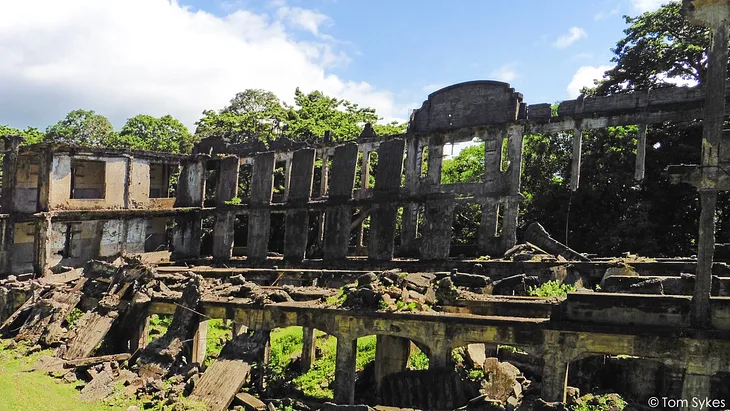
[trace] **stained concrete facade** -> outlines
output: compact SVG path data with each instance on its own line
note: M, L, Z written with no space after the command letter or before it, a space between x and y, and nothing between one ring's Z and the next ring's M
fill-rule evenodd
M0 271L5 274L35 272L43 275L56 265L79 266L94 258L107 259L126 253L142 253L165 248L168 221L175 213L173 206L175 199L171 190L171 180L184 156L123 150L81 148L73 146L40 144L31 146L20 146L17 138L6 138L3 161L2 220L3 230Z

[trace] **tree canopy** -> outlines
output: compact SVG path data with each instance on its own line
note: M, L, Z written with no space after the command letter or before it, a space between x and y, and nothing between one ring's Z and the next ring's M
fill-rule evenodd
M159 118L148 115L141 114L127 120L120 133L116 134L109 139L109 145L113 147L119 147L175 153L190 153L194 144L193 137L185 126L179 121L168 114Z
M655 10L635 17L623 16L628 26L624 31L625 37L621 38L612 50L614 67L606 72L606 79L598 82L596 88L588 91L600 95L604 95L618 92L663 87L674 86L677 79L692 80L702 83L706 74L707 57L706 52L710 44L710 36L707 28L691 24L681 13L681 2L671 2Z
M113 127L110 121L105 117L96 113L92 110L86 110L78 109L68 113L64 119L46 129L45 141L49 141L63 143L72 143L89 146L105 146L114 133Z
M377 124L379 118L374 109L361 107L347 100L330 97L319 91L313 91L307 94L296 88L292 106L282 102L271 92L255 89L249 89L239 93L221 111L205 110L202 117L197 123L196 136L203 138L214 136L221 138L230 143L246 143L258 141L269 142L282 137L295 141L317 142L328 130L334 142L357 138L366 123L371 123L377 134L384 135L399 134L405 132L406 124L394 122L384 125Z

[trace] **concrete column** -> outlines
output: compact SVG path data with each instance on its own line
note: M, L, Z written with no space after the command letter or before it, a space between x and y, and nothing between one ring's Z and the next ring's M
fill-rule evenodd
M35 228L36 234L34 241L34 271L36 275L43 276L53 274L50 270L51 250L51 242L52 222L50 214L37 219ZM7 220L12 224L15 220L11 218ZM8 245L12 248L12 242Z
M205 160L196 157L184 161L181 165L181 170L178 179L178 183L176 193L175 207L203 207L205 184Z
M561 353L547 352L549 350L559 350L559 347L546 347L546 352L544 356L544 362L542 380L542 391L541 396L545 401L552 402L565 402L566 398L566 394L568 371L569 362L562 358Z
M354 404L356 368L357 340L346 336L338 336L337 339L336 365L334 387L334 402L338 404Z
M1 207L3 213L10 213L15 211L14 202L14 192L17 179L18 149L20 144L24 139L19 136L9 136L4 138L5 151L2 163L2 186Z
M307 208L307 202L309 201L313 183L313 176L315 153L314 149L304 149L294 152L291 161L287 161L287 168L291 174L287 189L287 203L298 208L288 210L286 216L286 224L284 244L284 258L289 261L301 261L305 256L308 236L309 222L309 212Z
M411 342L405 338L383 335L377 335L375 365L375 375L376 389L380 388L383 378L389 375L406 370L409 358Z
M500 239L497 236L498 220L498 216L500 204L498 200L494 198L488 198L483 201L482 206L480 222L478 234L478 248L480 253L484 255L492 255L498 253L497 241Z
M643 181L645 174L646 145L647 133L647 124L641 124L638 126L637 145L637 154L636 158L634 180L638 182Z
M307 327L303 327L303 346L301 360L301 372L304 373L311 369L316 359L316 329Z
M448 259L450 248L452 219L453 221L454 200L453 195L443 195L438 198L426 201L424 208L424 218L420 249L421 259L428 260L444 260Z
M406 136L405 181L405 192L409 195L418 195L421 172L422 156L422 148L419 143L420 139L410 136ZM402 218L402 229L400 250L402 254L411 255L417 251L415 242L417 231L419 205L416 203L409 203L404 206Z
M239 169L239 158L236 156L230 156L221 159L215 198L217 206L223 206L227 202L237 196Z
M714 254L715 234L715 225L714 218L716 209L719 155L725 107L725 96L728 53L728 21L717 19L720 23L713 27L711 49L709 53L707 76L705 84L706 95L705 100L705 113L703 123L702 156L702 176L699 189L702 209L700 214L697 261L697 273L693 298L692 314L693 326L700 328L707 328L711 326L710 296L712 280L712 266Z
M215 222L213 236L213 248L212 253L214 259L228 260L232 257L232 253L235 233L234 227L236 216L235 211L218 211L215 216Z
M429 347L429 370L444 369L448 368L451 363L451 358L452 348L442 343L437 343Z
M580 126L579 126L574 129L572 156L571 175L570 186L571 190L575 192L579 188L580 170L581 165L582 137L582 130Z
M247 247L247 255L250 260L257 261L265 260L267 251L270 234L270 225L271 221L269 208L273 190L273 174L275 163L275 153L272 152L268 153L260 154L255 157L252 175L251 204L251 208L249 212L249 225Z
M325 220L325 231L323 244L324 258L328 260L346 259L348 250L350 227L352 217L350 205L340 204L351 199L354 185L355 170L357 161L358 146L353 142L336 148L332 168L332 178L329 191L329 200L334 204L327 208Z
M687 370L684 376L683 382L682 395L682 400L688 400L688 404L681 404L686 406L682 406L681 409L689 411L697 408L692 406L693 404L692 399L695 398L700 399L704 401L707 398L712 399L711 394L711 375L706 375L694 373L695 370Z
M193 345L191 362L194 363L203 364L205 358L206 352L206 348L208 325L208 320L199 322L193 339Z
M173 239L172 237L173 246L172 259L181 259L196 258L200 257L200 249L202 233L202 221L200 212L195 212L175 216L175 225L173 229Z
M394 253L394 241L398 210L398 205L394 203L375 203L371 214L370 227L370 235L368 245L368 260L387 261L392 260ZM393 139L382 143L378 149L378 173L374 189L374 198L378 200L397 194L400 188L403 164L404 141L400 139Z

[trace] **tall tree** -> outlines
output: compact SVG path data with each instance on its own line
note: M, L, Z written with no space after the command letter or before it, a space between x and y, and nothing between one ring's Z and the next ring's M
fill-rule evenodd
M109 145L113 147L123 147L135 149L179 153L190 153L194 144L193 137L188 130L181 122L169 115L158 118L148 115L141 114L127 120L120 133L109 139Z
M346 100L326 96L321 91L314 91L305 95L298 87L295 92L295 105L287 108L287 125L285 135L292 140L303 141L313 141L323 136L326 131L330 131L333 140L340 141L357 137L362 130L365 123L375 124L378 120L378 116L373 108L361 108L356 104Z
M46 129L46 141L68 143L72 143L89 146L105 146L109 139L113 137L114 131L113 127L109 120L105 117L96 113L92 110L86 110L78 109L68 113L64 119Z
M219 137L232 144L259 141L271 141L281 136L285 115L284 107L274 93L258 89L249 89L239 93L221 111L205 110L201 119L196 123L197 127L195 134L200 138L206 138L212 136Z
M693 80L702 83L705 77L707 58L706 51L710 43L709 31L706 27L692 25L681 15L681 2L670 2L657 10L634 17L624 16L626 22L629 26L624 31L625 36L617 42L616 47L612 50L615 55L612 60L616 65L606 72L606 79L598 82L596 90L586 90L592 93L603 95L624 91L673 86L672 79Z
M24 138L23 144L26 145L34 144L42 142L45 136L43 132L33 127L26 127L26 129L22 130L7 126L8 125L0 125L0 137L8 136L13 135L20 136Z

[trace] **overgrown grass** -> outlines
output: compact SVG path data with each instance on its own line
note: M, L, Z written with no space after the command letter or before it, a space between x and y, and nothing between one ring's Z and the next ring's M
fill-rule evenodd
M292 356L297 353L301 353L303 346L303 332L302 327L289 327L276 329L270 333L270 342L271 346L269 364L269 370L272 376L276 378L284 375L292 360Z
M568 295L566 293L576 291L577 288L573 285L564 284L556 280L550 281L544 283L538 287L530 287L529 292L531 296L546 297L564 297Z
M206 356L204 361L204 365L207 366L211 364L219 355L224 345L232 339L232 328L222 319L212 319L208 321L208 326L206 344Z
M408 368L414 370L424 370L428 369L429 365L429 359L427 355L414 345L412 345L411 353L409 359Z
M41 372L35 371L28 371L42 355L52 356L52 350L46 350L23 356L26 347L20 345L14 349L6 349L9 340L0 340L0 410L15 411L35 410L52 411L94 411L125 410L130 406L135 405L142 408L142 402L134 398L127 397L123 394L121 385L116 393L104 402L87 403L80 400L78 395L84 382L65 383ZM202 410L207 409L201 404L184 399L177 404L165 406L160 404L148 409L159 411L186 410Z
M300 390L307 396L318 399L333 399L333 393L329 386L334 381L336 362L336 357L337 339L331 336L326 336L323 338L319 338L317 343L321 350L321 354L316 360L312 367L309 371L294 379L294 384L296 388ZM363 370L367 365L375 359L377 337L373 335L364 337L358 339L357 344L358 349L356 360L356 367L358 371Z
M294 379L294 385L306 395L313 398L322 399L333 399L333 391L329 388L329 384L334 380L336 357L336 351L337 339L331 336L326 336L321 339L317 338L317 343L321 350L322 355L318 356L312 367L309 371Z

